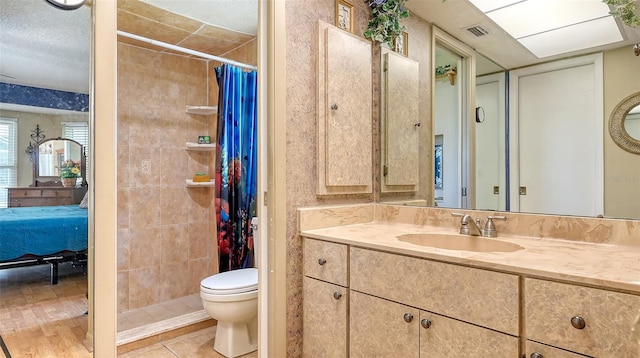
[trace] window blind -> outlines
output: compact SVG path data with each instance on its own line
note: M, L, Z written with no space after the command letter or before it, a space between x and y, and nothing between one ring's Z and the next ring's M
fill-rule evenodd
M9 118L0 118L0 208L6 208L8 205L7 187L12 187L17 185L17 120Z

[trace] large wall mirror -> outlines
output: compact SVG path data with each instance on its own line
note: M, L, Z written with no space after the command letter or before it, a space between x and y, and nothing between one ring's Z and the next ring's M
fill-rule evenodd
M634 154L640 147L640 86L629 81L620 87L621 78L637 78L639 69L632 74L618 75L622 70L637 69L637 58L629 51L605 49L602 53L567 56L559 55L544 61L536 59L525 65L514 65L517 49L506 55L508 49L518 48L503 42L498 47L487 47L490 40L474 40L463 28L456 38L473 45L476 62L473 88L463 82L459 69L454 82L436 72L439 66L459 67L462 57L456 53L434 57L428 68L421 65L420 71L432 71L434 109L420 110L421 131L432 130L432 136L420 136L419 151L420 175L416 191L394 191L385 186L383 155L380 166L380 201L405 204L561 215L640 219L640 206L636 204L640 187L640 162ZM464 14L471 18L477 11L462 3L448 4L456 10L448 14L441 3L416 2L408 5L412 13L405 23L411 44L425 43L427 38L432 39L430 53L443 53L433 33L424 30L424 23L434 24L435 33L440 20L454 23ZM466 131L462 127L446 132L439 126L445 119L443 111L454 108L474 114L458 122L468 126ZM610 116L623 141L622 149L611 145L607 129ZM385 114L381 113L381 154L390 152L385 146L384 136L391 131L384 122ZM423 62L424 53L416 50L410 46L409 59ZM472 94L461 108L457 99L464 90ZM499 53L502 47L505 55L496 56L502 61L493 61L482 53ZM420 93L430 93L429 86L421 82ZM422 14L435 14L423 22L418 16ZM613 108L625 95L630 98ZM628 88L622 97L619 87ZM448 147L457 146L457 150L443 150ZM387 98L381 97L382 110ZM448 59L440 64L438 58Z

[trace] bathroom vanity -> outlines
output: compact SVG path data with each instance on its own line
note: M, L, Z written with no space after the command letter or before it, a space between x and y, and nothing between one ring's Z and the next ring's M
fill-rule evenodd
M325 209L312 214L299 212L300 234L303 239L304 270L303 287L304 356L403 357L456 357L469 356L542 358L547 357L637 357L640 353L638 342L631 338L631 328L640 310L640 247L497 235L496 239L464 236L456 233L455 218L440 226L419 225L385 221L375 214L376 220L368 221L366 210L351 212L346 220ZM471 246L457 250L438 248L438 240L402 241L397 238L407 234L451 240L462 239L489 240L494 246Z

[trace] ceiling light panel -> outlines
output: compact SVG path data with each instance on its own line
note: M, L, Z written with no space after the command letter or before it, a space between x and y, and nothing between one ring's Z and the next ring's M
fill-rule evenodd
M527 0L485 14L489 17L516 39L568 26L602 17L609 16L609 7L600 0Z
M474 5L480 10L485 13L491 11L516 3L523 1L524 0L469 0Z
M566 27L560 29L518 39L519 42L539 58L547 57L608 44L618 42L623 40L613 17L608 17L602 18Z

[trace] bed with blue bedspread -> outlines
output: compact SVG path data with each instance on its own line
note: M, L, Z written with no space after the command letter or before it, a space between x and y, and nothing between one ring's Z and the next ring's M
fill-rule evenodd
M42 264L51 264L51 284L57 284L57 263L67 261L86 260L86 255L88 244L88 210L80 208L76 205L68 205L64 206L48 206L20 207L0 209L0 268L6 268Z

